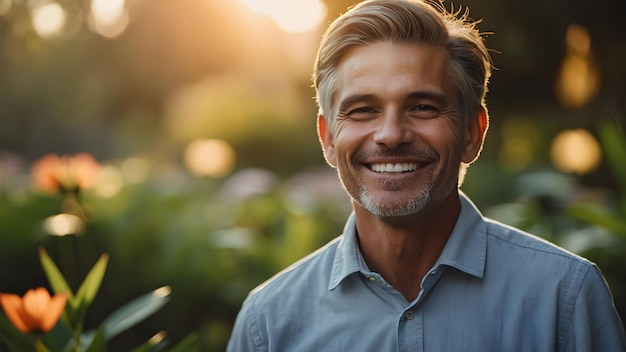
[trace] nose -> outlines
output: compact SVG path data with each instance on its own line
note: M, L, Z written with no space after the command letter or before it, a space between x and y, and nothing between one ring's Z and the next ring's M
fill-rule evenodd
M374 141L379 144L383 144L390 148L394 148L402 144L411 142L413 135L409 127L405 116L394 109L389 110L384 112L380 118L374 134Z

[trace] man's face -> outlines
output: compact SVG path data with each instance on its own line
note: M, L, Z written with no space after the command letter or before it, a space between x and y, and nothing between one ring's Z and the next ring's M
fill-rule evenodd
M418 45L394 44L390 42L379 42L351 49L342 59L337 70L338 80L335 102L338 112L330 127L320 118L320 136L327 161L337 168L342 184L354 201L376 215L386 217L410 215L439 202L456 190L460 161L471 162L477 154L463 142L464 127L448 78L449 58L444 48Z

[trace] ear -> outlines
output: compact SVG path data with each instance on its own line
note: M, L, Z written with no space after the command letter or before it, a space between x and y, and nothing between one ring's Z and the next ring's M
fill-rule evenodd
M317 120L317 128L318 138L320 142L325 160L333 169L336 165L336 157L334 143L334 138L328 123L323 115L319 114Z
M480 107L473 118L468 122L466 134L467 137L462 160L465 163L469 164L477 159L482 149L486 132L488 128L489 122L488 113L484 107Z

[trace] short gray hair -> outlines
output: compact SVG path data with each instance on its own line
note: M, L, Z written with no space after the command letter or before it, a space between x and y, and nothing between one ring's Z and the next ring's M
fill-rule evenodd
M337 87L337 66L343 55L352 47L383 41L389 41L405 44L416 44L437 46L446 48L449 54L451 65L450 80L455 90L460 112L464 121L476 113L477 109L485 106L485 97L492 66L490 56L483 39L476 26L477 22L469 20L467 8L464 12L447 11L438 0L367 0L350 9L330 24L323 37L317 55L314 68L313 81L320 113L326 118L329 123L333 121L337 113L334 100Z

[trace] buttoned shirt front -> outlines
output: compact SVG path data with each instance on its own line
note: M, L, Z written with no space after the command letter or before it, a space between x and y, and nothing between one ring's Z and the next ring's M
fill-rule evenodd
M622 351L626 349L623 326L615 310L609 290L598 268L592 263L536 237L485 218L465 196L461 195L462 208L454 228L438 260L421 282L421 291L416 299L410 303L378 274L368 269L359 249L353 215L348 219L343 234L319 250L288 268L252 291L243 304L227 347L230 352L259 351L497 351Z

